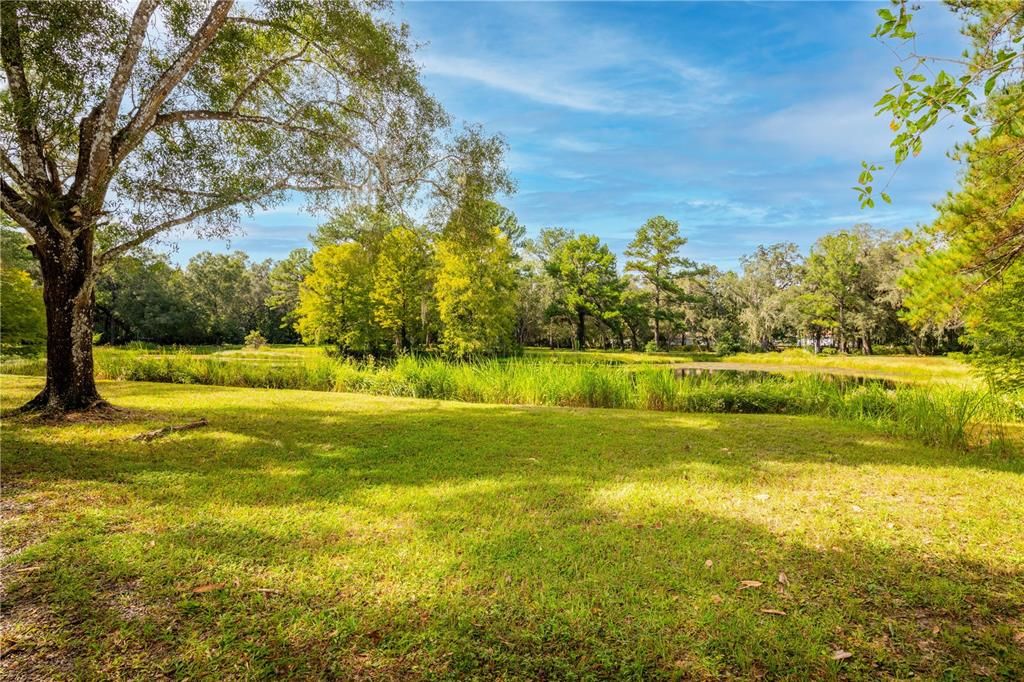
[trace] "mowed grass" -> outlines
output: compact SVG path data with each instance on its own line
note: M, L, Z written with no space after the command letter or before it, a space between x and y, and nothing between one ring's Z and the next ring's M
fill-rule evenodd
M316 392L103 382L100 391L129 414L126 420L51 426L5 417L3 425L4 578L3 675L9 679L110 678L562 679L793 679L1022 679L1024 668L1024 460L1009 456L928 448L853 424L814 417L669 413L487 405ZM147 443L130 440L135 433L204 416L211 424ZM40 388L39 379L3 377L2 406L15 406Z

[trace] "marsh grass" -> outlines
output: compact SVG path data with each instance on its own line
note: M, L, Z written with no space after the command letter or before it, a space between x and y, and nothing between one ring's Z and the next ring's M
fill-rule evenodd
M1011 441L997 425L1024 420L1024 401L1019 394L993 394L975 384L890 382L810 372L782 374L731 372L708 372L683 376L665 367L599 359L594 362L570 361L540 356L460 362L433 357L404 356L387 363L334 358L309 348L274 349L258 352L239 350L194 353L188 348L165 353L150 349L102 349L96 353L97 375L101 379L260 388L317 390L498 404L614 408L703 413L793 414L820 415L868 424L930 444L962 449L972 444L994 441ZM13 359L3 362L4 372L39 376L45 374L45 362L38 359Z

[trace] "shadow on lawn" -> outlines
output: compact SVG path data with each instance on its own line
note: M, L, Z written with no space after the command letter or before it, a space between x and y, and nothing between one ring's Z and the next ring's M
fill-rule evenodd
M387 415L347 407L342 399L295 409L293 396L255 416L241 404L170 409L153 417L168 423L209 416L209 429L146 444L110 439L99 426L81 444L49 442L36 426L5 427L5 482L23 490L52 490L72 497L51 534L28 550L44 569L10 576L5 607L15 615L37 607L48 615L41 651L16 643L5 664L9 673L52 677L63 660L84 676L306 677L311 678L507 677L540 678L706 677L781 678L945 676L1019 679L1024 672L1024 648L1017 642L1024 592L1021 572L852 537L836 545L811 546L751 521L639 495L617 499L614 491L692 476L724 490L761 483L783 491L788 481L773 463L960 467L1021 473L1020 461L948 453L811 418L687 415L359 400L388 407ZM203 595L188 592L202 580L224 585ZM160 391L160 385L132 386L118 397ZM855 654L841 664L829 657L838 648ZM740 590L740 580L760 580L762 586ZM181 387L171 387L167 399L181 401Z

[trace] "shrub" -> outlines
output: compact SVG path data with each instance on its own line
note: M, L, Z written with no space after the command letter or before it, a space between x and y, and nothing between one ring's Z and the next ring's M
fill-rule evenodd
M267 345L267 340L259 330L251 330L244 338L243 345L245 348L252 349L259 349Z

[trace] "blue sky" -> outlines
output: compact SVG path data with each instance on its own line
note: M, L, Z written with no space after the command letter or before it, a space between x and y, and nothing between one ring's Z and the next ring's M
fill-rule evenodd
M930 220L933 203L955 184L957 166L945 156L960 131L945 129L931 136L921 156L906 165L891 181L894 205L861 212L852 189L861 159L889 162L887 121L873 117L872 105L891 83L896 58L888 47L870 38L881 3L718 3L451 3L415 2L396 7L397 17L409 23L415 40L425 43L418 53L425 83L458 121L482 123L488 131L503 133L511 147L507 162L520 190L505 200L532 234L544 226L562 226L598 235L620 254L638 225L660 213L680 222L690 257L731 269L760 243L795 241L805 249L821 234L863 221L894 230ZM291 249L302 245L319 220L291 205L243 220L243 233L226 242L183 238L174 259L183 261L199 250L243 249L256 258L281 258ZM915 22L920 52L948 55L962 50L956 18L942 6L926 3Z

